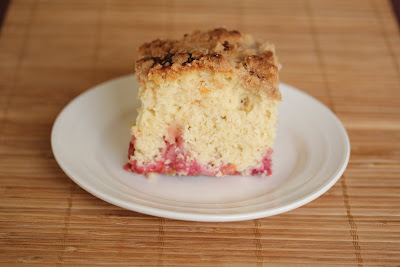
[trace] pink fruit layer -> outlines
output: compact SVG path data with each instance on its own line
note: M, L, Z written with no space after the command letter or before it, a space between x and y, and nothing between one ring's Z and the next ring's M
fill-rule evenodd
M171 174L186 175L193 176L200 175L217 176L218 174L223 176L228 175L237 175L241 173L236 170L236 165L230 163L222 165L217 170L212 166L200 163L196 159L192 159L191 155L184 149L182 137L178 136L172 144L165 140L166 145L162 152L162 157L158 160L150 163L146 163L141 165L137 164L137 160L131 159L135 152L134 142L135 144L135 137L133 137L129 147L128 156L129 162L124 167L126 170L140 174L150 173ZM266 152L261 164L258 168L255 168L250 171L251 175L271 175L272 155L272 149L268 149Z

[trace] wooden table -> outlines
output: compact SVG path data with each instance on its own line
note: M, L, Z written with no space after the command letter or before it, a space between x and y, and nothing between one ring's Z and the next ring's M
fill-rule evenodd
M45 0L12 0L1 31L0 54L0 263L6 266L24 263L58 265L104 264L108 265L235 266L261 266L265 263L303 265L315 264L366 265L395 265L400 263L400 35L389 1L368 1L264 1L260 0L224 1L203 0L198 2L158 0L135 1ZM351 157L348 168L337 184L320 198L291 212L263 219L228 223L205 223L178 221L148 216L119 208L100 200L81 189L64 174L53 157L50 144L50 133L53 122L63 107L77 95L100 82L132 72L137 45L157 37L177 37L196 28L206 29L222 25L274 41L284 68L281 73L281 80L302 89L330 107L345 125L351 140Z

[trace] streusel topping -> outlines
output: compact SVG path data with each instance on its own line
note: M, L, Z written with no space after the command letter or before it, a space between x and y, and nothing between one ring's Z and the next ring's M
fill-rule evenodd
M229 31L223 28L219 28L209 31L195 31L191 34L185 34L183 38L179 40L162 40L158 39L139 47L139 59L136 63L136 74L139 81L143 82L151 76L157 76L159 81L160 79L176 78L182 71L193 70L208 69L218 72L224 72L230 75L236 75L240 77L247 89L252 90L264 90L272 99L281 100L281 95L279 90L278 63L273 44L255 41L251 35L244 35L237 31Z

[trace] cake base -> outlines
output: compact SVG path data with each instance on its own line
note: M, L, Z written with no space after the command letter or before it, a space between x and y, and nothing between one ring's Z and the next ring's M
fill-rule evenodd
M248 170L242 173L237 171L235 165L229 163L216 168L216 167L200 163L183 148L183 141L180 137L176 138L175 142L172 144L165 140L166 145L162 153L162 158L150 163L138 164L137 161L132 159L135 152L134 142L135 138L133 137L129 147L128 156L129 162L124 167L125 170L139 174L154 173L173 175L183 175L194 176L203 175L214 176L237 175L243 174L265 176L271 175L272 159L273 150L270 148L266 151L259 167Z

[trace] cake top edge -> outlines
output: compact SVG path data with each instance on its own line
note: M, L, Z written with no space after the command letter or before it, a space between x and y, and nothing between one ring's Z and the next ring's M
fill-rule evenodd
M169 74L178 74L189 69L210 69L216 72L234 73L241 78L246 86L249 90L263 90L272 98L276 100L281 100L281 95L279 89L278 67L279 63L275 54L275 48L273 44L268 42L262 42L256 41L250 34L243 34L236 30L228 30L224 28L218 28L208 31L201 31L197 30L190 34L185 34L180 40L173 40L169 39L165 40L157 39L151 42L145 43L139 47L138 51L139 57L136 63L136 74L139 81L144 81L151 76L158 75L167 78Z

